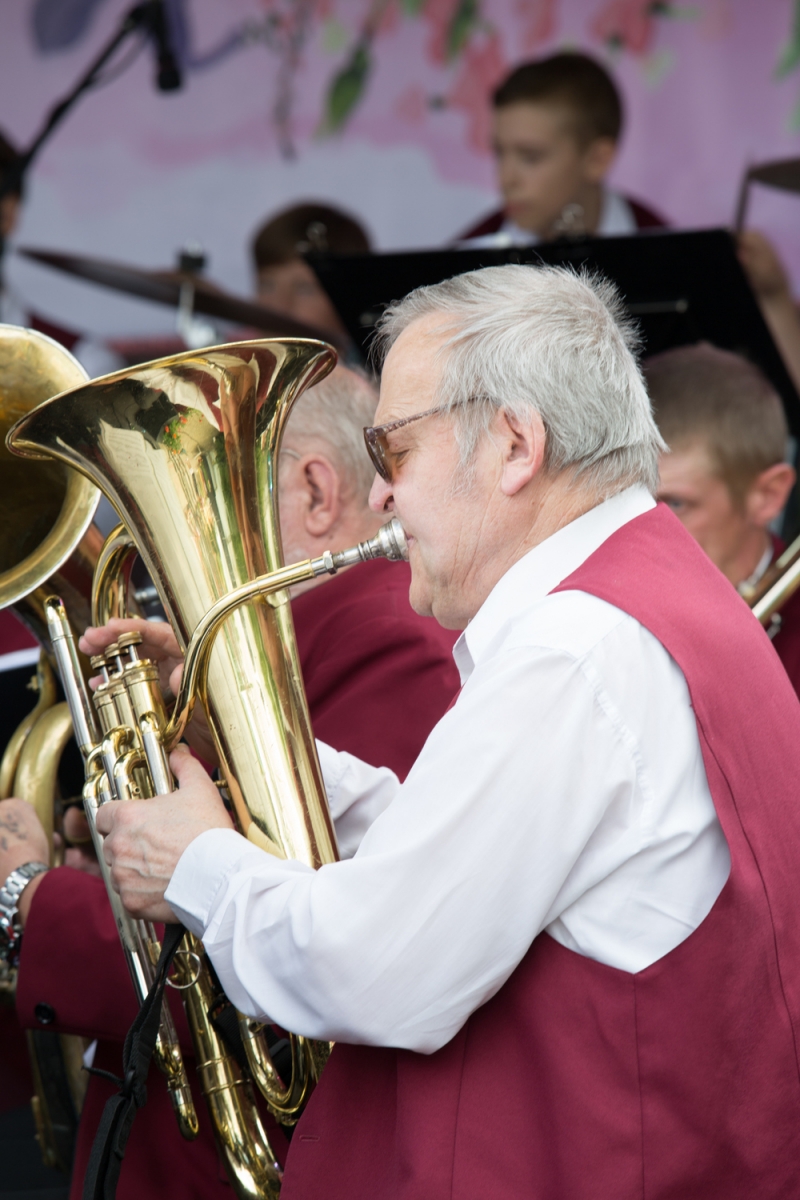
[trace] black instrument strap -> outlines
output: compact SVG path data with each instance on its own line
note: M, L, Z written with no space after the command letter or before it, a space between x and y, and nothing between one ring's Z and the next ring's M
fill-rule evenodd
M166 925L154 982L127 1035L123 1050L123 1079L113 1079L120 1087L120 1092L107 1100L93 1145L83 1187L83 1200L114 1200L127 1142L136 1112L147 1101L146 1080L158 1034L164 992L170 967L185 933L185 928L179 924ZM108 1073L97 1071L106 1077Z

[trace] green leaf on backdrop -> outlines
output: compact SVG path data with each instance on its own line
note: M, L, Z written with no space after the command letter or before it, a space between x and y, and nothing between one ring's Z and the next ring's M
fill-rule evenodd
M318 133L322 136L328 136L341 130L345 125L362 98L371 69L372 63L368 48L365 44L359 43L347 64L334 78L329 88L325 103L325 114Z
M793 12L792 26L789 39L783 48L779 61L775 70L775 78L780 79L792 72L800 63L800 0L795 0Z
M425 4L426 0L401 0L401 8L404 14L410 17L414 17L420 14Z
M478 0L460 0L449 25L446 41L446 55L447 61L453 61L463 50L480 21L480 5Z

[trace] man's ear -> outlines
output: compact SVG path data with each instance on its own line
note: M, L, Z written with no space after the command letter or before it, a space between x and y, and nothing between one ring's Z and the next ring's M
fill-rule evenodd
M337 525L342 512L342 501L341 486L338 474L330 460L322 454L308 454L301 459L298 465L302 474L304 491L303 520L307 533L315 538L325 536Z
M610 168L617 152L617 144L614 139L607 137L602 137L592 140L586 149L583 157L584 175L587 182L597 184L602 183Z
M494 440L500 447L502 455L501 491L510 498L526 486L543 467L546 435L543 421L538 413L532 412L524 419L519 418L503 409L498 412L493 433Z
M766 528L784 509L796 479L796 470L789 463L778 463L761 472L752 483L745 497L745 508L750 522L760 528Z

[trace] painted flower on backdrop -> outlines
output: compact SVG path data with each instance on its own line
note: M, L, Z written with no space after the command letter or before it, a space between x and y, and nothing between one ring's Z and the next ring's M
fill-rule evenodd
M557 0L516 0L516 13L521 23L521 46L526 53L533 52L555 35L557 27Z
M163 0L176 55L186 73L211 70L232 56L246 51L266 54L271 62L269 111L265 114L284 158L296 156L300 144L313 130L319 139L342 135L372 101L386 103L377 79L378 42L387 47L413 23L422 31L420 59L408 63L408 77L397 95L390 94L383 128L395 127L389 137L434 129L443 109L463 115L463 141L475 152L483 154L487 149L490 93L509 66L523 58L559 49L561 0L377 0L260 0L260 15L230 20L229 28L211 45L200 47L193 22L196 0ZM587 0L588 13L580 43L591 51L598 46L614 55L629 54L640 60L647 81L656 88L675 62L672 49L656 49L659 30L666 21L689 20L709 16L711 0L683 3L671 0ZM93 35L97 17L110 0L29 0L32 32L40 54L70 51ZM777 82L796 76L800 65L800 0L791 0L791 29L775 70ZM320 69L320 63L331 64L317 120L305 110L299 134L298 110L302 108L304 71ZM800 130L800 103L795 103L791 126Z
M590 28L592 36L614 51L625 51L638 56L645 55L651 50L659 21L665 19L696 19L702 15L698 6L681 6L661 0L608 0L591 21Z
M496 34L491 24L483 18L480 0L371 0L371 4L346 61L333 78L327 92L323 117L318 132L325 136L341 131L364 97L372 74L373 64L373 45L378 37L394 29L400 17L422 21L427 27L426 55L430 62L449 74L461 61L477 70L474 86L478 96L468 97L462 81L463 71L454 84L456 98L453 107L467 109L471 115L467 139L472 145L477 112L472 111L480 103L486 104L487 96L482 84L487 68L494 79L484 45L475 46L476 39L490 43L489 56L495 62L499 57ZM425 97L413 86L396 102L395 111L401 115L407 114L411 124L417 123L424 114L451 104L451 93L445 86L440 95Z
M493 31L480 40L471 41L464 53L460 69L446 98L447 107L465 112L467 119L467 140L471 148L479 153L485 152L490 143L491 125L491 109L489 98L492 92L508 71L509 65L503 54L499 37Z

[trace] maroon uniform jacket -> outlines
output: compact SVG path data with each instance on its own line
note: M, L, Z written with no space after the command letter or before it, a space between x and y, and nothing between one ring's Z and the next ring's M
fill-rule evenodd
M315 734L340 750L348 750L378 765L389 764L404 777L431 729L447 708L460 685L450 652L456 635L413 613L408 602L410 575L408 566L377 560L343 573L292 601L298 646ZM137 1009L102 881L64 867L47 874L39 886L25 929L17 990L17 1009L22 1025L76 1033L99 1040L95 1066L120 1074L122 1042ZM152 1068L148 1081L148 1101L134 1123L117 1193L118 1200L140 1200L161 1196L174 1200L196 1200L233 1196L221 1172L199 1083L188 1062L201 1126L200 1138L188 1144L179 1135L161 1076ZM105 1099L117 1089L95 1076L91 1078L80 1127L71 1196L79 1198L89 1153ZM174 995L169 996L185 1052L191 1055L191 1045L181 1006ZM276 1152L285 1154L286 1142L273 1125Z
M506 218L504 210L500 209L486 216L473 226L459 235L458 242L499 232ZM638 230L658 228L666 228L666 223L657 213L626 195L624 198L630 207Z
M579 955L541 933L499 993L477 1010L449 1043L430 1056L397 1049L338 1044L292 1140L282 1195L284 1200L473 1200L783 1200L800 1195L800 928L797 881L800 875L800 704L768 639L746 606L668 509L661 505L615 532L559 589L592 593L631 615L658 638L682 669L690 690L709 786L731 854L731 875L708 916L682 944L635 975Z

